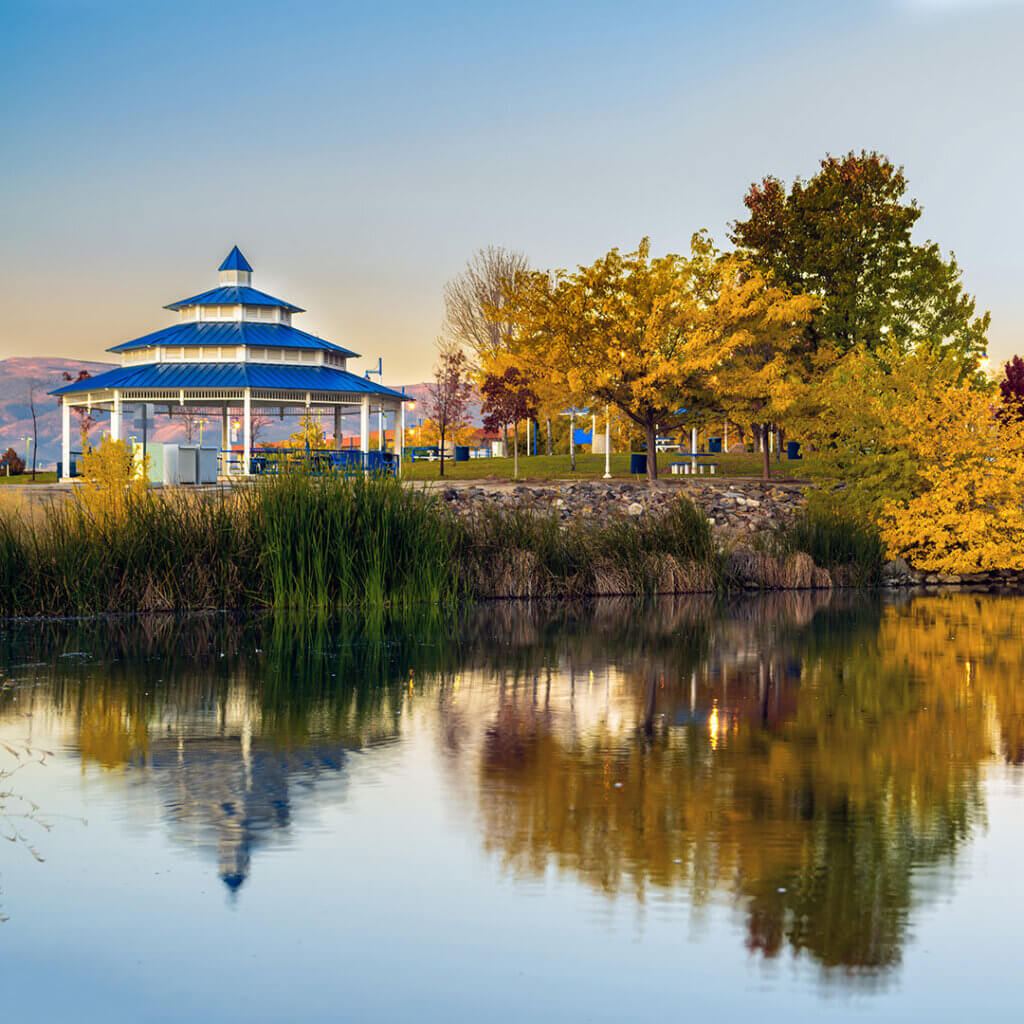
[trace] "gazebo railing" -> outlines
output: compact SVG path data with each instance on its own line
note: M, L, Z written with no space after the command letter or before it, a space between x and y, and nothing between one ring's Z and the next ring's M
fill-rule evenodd
M365 453L358 450L331 450L270 448L252 448L250 459L250 473L257 476L271 476L290 471L303 471L314 475L337 474L348 476L358 473L397 476L399 463L396 453L373 451ZM225 471L242 474L244 455L240 452L226 450L223 454Z

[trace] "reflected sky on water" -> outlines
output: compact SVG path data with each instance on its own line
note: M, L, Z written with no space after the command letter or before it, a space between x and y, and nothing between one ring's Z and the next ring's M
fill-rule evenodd
M703 597L639 606L611 601L574 609L494 603L453 622L367 623L213 617L0 625L0 829L0 939L8 1013L43 1020L619 1020L658 1016L803 1020L1014 1019L1019 857L1024 828L1024 600L953 594L893 602L862 595L785 594L722 604Z

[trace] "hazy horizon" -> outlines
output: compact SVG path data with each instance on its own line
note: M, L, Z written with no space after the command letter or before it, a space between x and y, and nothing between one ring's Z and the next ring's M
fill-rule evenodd
M749 183L768 174L809 176L824 153L877 148L906 169L911 193L924 207L917 234L955 253L980 310L991 309L990 352L995 363L1019 350L1024 304L1005 239L1017 235L1023 215L1013 203L1024 147L1017 127L1024 91L1018 65L1024 6L1013 0L876 0L856 5L788 0L769 6L749 2L522 5L503 11L453 4L247 4L242 7L15 0L0 13L0 86L6 99L1 292L6 309L0 355L103 359L107 347L173 322L163 304L212 287L221 258L237 243L255 267L254 285L306 308L295 324L385 363L385 380L426 378L442 313L441 287L477 248L492 244L523 250L536 267L570 267L649 235L657 252L685 250L692 232L707 227L721 243Z

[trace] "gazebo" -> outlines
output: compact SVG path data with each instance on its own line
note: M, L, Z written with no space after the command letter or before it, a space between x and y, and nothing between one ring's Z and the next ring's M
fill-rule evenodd
M65 385L51 392L61 400L63 475L69 477L71 462L71 408L110 411L110 436L117 441L123 438L122 418L127 406L145 403L171 414L188 408L219 409L222 420L222 472L228 472L229 426L233 409L241 410L242 440L238 471L246 477L266 465L266 460L253 458L252 419L255 409L281 416L333 411L335 448L342 450L342 416L360 414L360 449L344 460L366 469L381 467L383 459L370 451L370 411L379 412L380 448L384 449L384 417L392 413L395 447L391 468L400 473L404 432L404 394L347 370L347 362L357 354L292 326L292 317L303 309L251 287L252 268L236 245L219 267L219 286L163 307L178 315L178 322L153 333L114 346L107 351L119 354L121 366L90 378Z

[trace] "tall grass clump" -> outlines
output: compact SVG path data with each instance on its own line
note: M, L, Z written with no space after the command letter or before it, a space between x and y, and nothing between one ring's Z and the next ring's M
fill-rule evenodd
M461 596L459 572L453 555L457 547L457 525L441 512L435 499L424 491L406 488L397 480L359 475L350 479L335 477L316 478L295 472L259 485L247 493L248 506L256 523L260 566L269 605L281 608L328 610L349 606L412 608L420 604L451 605Z
M886 547L877 526L859 513L844 510L833 502L814 499L790 520L777 527L774 540L784 553L806 552L817 565L827 568L837 582L860 587L879 584L886 558Z
M9 615L84 615L123 611L242 607L259 599L258 561L252 531L231 497L212 499L182 494L160 495L147 492L127 498L116 513L74 499L50 505L41 516L0 515L0 612Z

